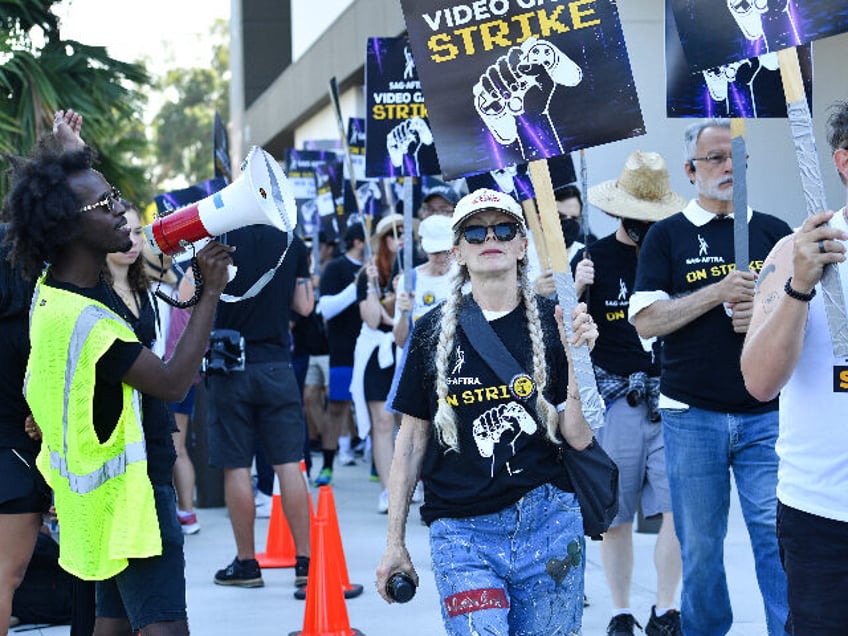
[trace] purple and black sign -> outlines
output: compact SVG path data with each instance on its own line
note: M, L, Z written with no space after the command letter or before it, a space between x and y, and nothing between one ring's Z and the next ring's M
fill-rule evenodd
M611 0L495 0L461 3L442 0L401 0L444 176L449 179L502 168L644 134L644 125L615 1Z
M366 57L366 100L367 104L366 177L393 177L435 175L440 173L439 163L415 63L408 39L404 37L392 38L375 38L368 38Z
M333 218L336 211L336 199L341 197L341 186L342 174L341 161L335 152L320 150L303 150L289 149L286 154L286 175L293 189L298 212L298 230L305 236L310 236L316 224L322 225L321 220L325 217Z
M699 71L750 59L848 31L848 2L839 0L670 0L677 28L688 65L692 71Z
M536 197L527 164L520 164L516 166L508 166L501 169L466 177L466 182L470 192L480 188L488 188L509 194L518 201L522 201ZM547 160L552 186L554 191L566 185L574 184L576 180L574 165L570 153Z
M179 209L200 201L205 198L227 186L228 180L223 176L207 180L183 189L175 190L153 196L157 207L157 213L162 216Z
M692 72L687 64L676 28L671 7L671 0L666 0L666 61L667 117L672 118L702 117L737 118L787 118L786 100L776 52L765 53L757 57L721 65L707 70ZM809 107L812 111L812 58L811 45L807 44L797 48L798 56Z

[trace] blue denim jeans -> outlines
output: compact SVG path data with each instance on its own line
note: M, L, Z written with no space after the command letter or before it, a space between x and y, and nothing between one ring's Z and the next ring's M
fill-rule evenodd
M441 601L441 609L446 631L450 636L468 636L479 634L499 634L515 636L575 636L581 634L584 580L584 544L582 518L574 495L547 484L532 490L516 503L496 513L466 518L440 518L430 525L430 542L433 570Z
M688 636L723 636L730 630L733 619L725 572L723 547L727 530L730 499L730 471L732 467L744 519L751 540L758 583L763 598L769 636L783 635L788 609L786 579L780 562L776 530L777 499L776 494L778 458L774 449L778 433L778 415L776 411L764 414L731 414L690 408L686 410L662 409L662 415L667 469L671 493L675 527L681 546L683 569L681 612L683 631Z

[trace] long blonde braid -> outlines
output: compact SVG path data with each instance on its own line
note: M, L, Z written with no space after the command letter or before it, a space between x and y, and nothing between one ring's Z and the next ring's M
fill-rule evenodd
M547 367L545 346L536 297L528 275L528 260L526 256L518 264L518 273L523 301L525 308L525 314L532 347L532 376L537 388L536 403L536 409L539 418L546 428L546 434L551 441L558 443L558 414L555 407L544 397L543 391L547 383Z
M449 388L446 381L448 364L451 355L456 332L457 318L457 312L462 296L462 287L469 278L467 267L455 263L452 267L450 280L451 290L442 307L439 336L436 351L435 361L436 371L435 380L437 399L437 409L433 423L438 441L450 450L459 451L459 444L456 420L453 408L447 401L447 397Z

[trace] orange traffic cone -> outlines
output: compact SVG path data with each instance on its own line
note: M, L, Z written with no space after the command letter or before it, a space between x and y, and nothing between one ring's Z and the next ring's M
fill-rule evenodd
M290 528L283 512L280 495L279 479L275 476L272 500L272 508L267 535L265 552L256 554L256 559L262 568L283 568L294 567L296 563L296 548Z
M345 599L356 598L362 594L364 587L360 584L351 584L346 564L332 490L331 486L320 486L319 491L317 510L314 519L322 517L328 521L327 534L327 544L326 548L330 562L336 565L339 572L339 577ZM294 597L299 600L305 600L309 594L303 587L294 592ZM314 525L312 534L314 535Z
M359 584L351 584L348 573L334 501L333 492L331 486L323 486L319 489L318 508L318 515L324 514L328 521L329 545L331 550L332 562L337 564L339 570L342 587L346 598L355 598L363 592L363 586Z
M360 630L351 629L342 590L339 570L333 563L333 556L327 550L330 539L330 524L326 516L315 515L312 525L312 554L309 571L309 582L304 615L303 631L290 632L289 636L362 636Z

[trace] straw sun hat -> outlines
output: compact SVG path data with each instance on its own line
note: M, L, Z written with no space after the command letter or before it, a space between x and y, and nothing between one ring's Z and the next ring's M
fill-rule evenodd
M682 210L687 203L686 199L671 190L669 172L663 159L659 153L635 151L627 159L619 179L602 182L588 189L588 199L591 204L613 216L649 222L655 222Z

